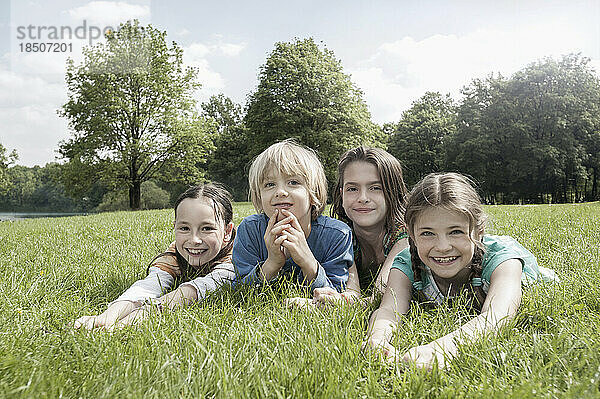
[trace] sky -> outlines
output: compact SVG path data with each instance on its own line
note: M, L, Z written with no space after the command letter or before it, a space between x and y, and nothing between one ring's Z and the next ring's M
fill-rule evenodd
M375 123L397 122L406 110L427 91L447 92L460 101L460 89L475 79L498 73L507 76L544 57L559 58L562 54L579 53L589 58L596 71L600 71L600 0L577 1L499 0L454 1L430 0L409 1L397 0L241 1L125 0L121 1L31 0L0 0L0 143L10 151L16 149L20 165L33 166L57 161L58 144L71 136L67 121L56 112L67 99L65 76L67 58L72 58L77 65L82 59L82 47L103 41L100 32L133 18L167 32L169 41L176 41L184 50L184 63L198 68L198 78L203 87L194 94L199 103L220 92L242 105L258 83L258 72L276 43L310 37L333 52L343 65L344 71L363 92L363 96ZM56 52L27 52L28 43L55 43ZM59 33L52 37L52 28Z

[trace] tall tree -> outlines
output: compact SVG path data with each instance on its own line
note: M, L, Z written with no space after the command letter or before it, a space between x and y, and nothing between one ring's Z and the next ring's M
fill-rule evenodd
M388 150L402 162L405 179L410 187L428 173L445 170L444 157L445 150L444 143L445 138L456 130L456 106L448 93L445 97L436 92L427 92L419 99L413 103L411 108L403 113L401 119L395 127L390 138Z
M212 144L208 135L209 125L196 116L192 94L199 86L196 80L196 69L183 67L182 50L175 42L168 46L165 33L151 26L143 27L136 21L121 24L119 29L106 35L106 42L84 49L82 64L75 66L72 60L68 61L66 78L69 99L58 113L69 120L72 137L60 144L59 152L68 162L65 167L64 182L70 193L82 195L94 181L101 179L109 188L128 186L130 209L140 209L140 184L167 169L173 179L175 172L185 173L188 179L200 179L203 173L199 165L205 158Z
M506 145L513 146L512 142L507 144L503 132L504 126L500 116L507 112L505 103L500 100L500 93L503 92L506 81L503 77L491 75L484 79L476 79L462 90L463 98L457 112L457 126L455 131L445 139L445 159L446 169L458 171L469 175L479 182L487 201L493 202L497 200L494 194L507 190L510 182L505 179L509 153L505 152ZM520 172L517 167L512 173Z
M259 83L256 91L249 96L245 122L251 140L250 155L254 156L276 141L291 137L297 138L300 142L314 149L325 166L327 176L330 182L334 181L336 166L340 156L346 149L361 144L376 145L383 136L381 129L371 121L370 114L362 97L362 93L351 81L349 75L344 74L341 62L335 58L333 51L326 48L321 49L312 38L287 43L278 42L259 72Z
M211 177L227 186L237 201L247 200L248 181L247 174L251 159L248 149L251 144L248 133L243 124L244 113L241 106L222 94L210 98L208 102L202 104L202 115L215 121L216 130L214 137L215 148L208 161L208 170Z
M522 199L530 201L543 201L546 193L555 201L570 201L581 198L588 192L594 189L587 184L596 182L593 171L598 165L592 149L597 148L600 123L600 86L598 78L589 66L589 60L578 55L565 55L559 60L547 58L531 64L516 73L509 79L491 77L484 81L475 81L463 90L465 97L460 107L457 133L448 140L449 151L456 167L473 174L484 182L483 187L492 198L499 194L504 197L503 201L514 201Z
M15 149L9 154L6 154L6 148L0 143L0 193L5 191L9 188L10 182L8 178L8 172L7 174L8 167L12 164L18 159L18 156Z

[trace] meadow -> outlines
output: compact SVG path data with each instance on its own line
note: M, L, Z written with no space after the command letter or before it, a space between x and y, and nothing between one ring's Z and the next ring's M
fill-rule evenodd
M138 398L205 397L228 398L332 398L429 397L600 398L600 203L581 204L485 207L491 218L488 233L512 235L537 256L540 265L555 269L562 282L526 287L518 316L498 334L461 347L460 354L447 369L428 372L396 364L387 364L360 350L371 308L344 306L310 312L284 307L283 296L297 294L291 286L278 291L249 289L225 291L187 309L161 314L141 324L112 333L73 331L71 322L81 315L99 313L135 280L144 276L148 262L172 241L172 210L109 213L85 216L0 222L0 397L31 398ZM452 330L472 316L451 305L434 310L413 306L404 324L397 330L393 343L403 349L428 342ZM253 211L247 202L236 204L236 224Z

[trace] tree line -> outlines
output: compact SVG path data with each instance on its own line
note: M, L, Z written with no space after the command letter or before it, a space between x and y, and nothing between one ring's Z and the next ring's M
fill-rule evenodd
M17 195L17 191L32 193L31 182L63 205L69 200L71 205L85 210L162 207L188 185L208 179L224 183L239 201L247 198L247 170L251 159L271 144L290 136L315 150L325 167L329 182L334 183L338 159L345 150L360 144L385 148L402 162L409 187L430 171L457 171L471 176L479 183L481 194L488 203L532 203L586 201L597 200L600 163L600 82L588 59L576 54L538 60L509 77L491 74L486 79L476 79L462 89L459 101L439 92L429 92L417 99L398 121L379 126L373 123L361 91L351 80L332 51L309 38L277 43L259 70L258 85L242 106L221 94L196 107L192 95L200 86L194 69L183 67L181 48L175 43L167 44L166 33L133 21L108 34L106 42L84 49L84 59L79 66L70 61L67 66L68 100L58 112L69 121L72 136L58 146L64 163L53 163L37 169L38 179L12 178L31 169L13 164L16 155L7 156L2 146L0 156L0 209L16 202L39 201L39 197Z

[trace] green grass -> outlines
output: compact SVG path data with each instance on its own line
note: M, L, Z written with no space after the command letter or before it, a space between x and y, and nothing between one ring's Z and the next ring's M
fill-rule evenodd
M144 276L147 263L172 240L172 210L109 213L82 217L25 220L0 223L0 301L0 397L56 398L119 397L167 398L172 397L291 397L433 397L545 397L600 398L600 277L599 273L600 203L576 205L498 206L486 208L493 222L487 232L512 235L536 255L541 265L555 269L563 282L527 288L517 318L496 337L489 337L465 347L447 370L429 372L386 365L359 350L371 309L347 308L306 313L285 308L278 293L254 290L228 291L191 308L162 315L135 327L112 333L73 331L69 326L79 315L99 313L135 280ZM456 307L429 310L415 305L393 340L402 350L435 339L472 317ZM250 204L236 204L236 223L253 212Z

